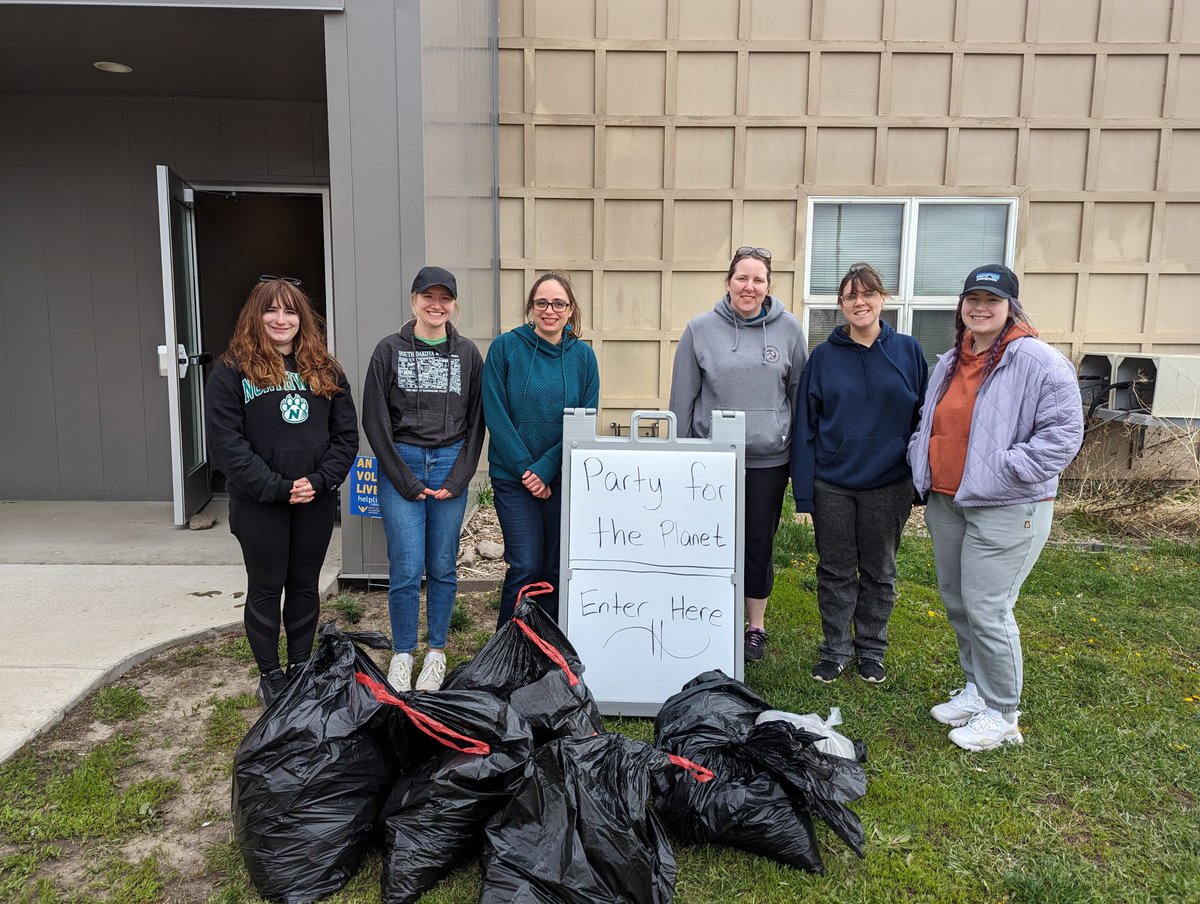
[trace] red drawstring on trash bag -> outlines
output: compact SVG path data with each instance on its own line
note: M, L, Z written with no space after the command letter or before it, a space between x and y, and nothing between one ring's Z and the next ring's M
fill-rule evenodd
M386 685L359 671L355 676L357 681L368 689L378 702L398 707L406 714L417 728L441 744L463 753L486 756L492 751L487 743L467 736L455 731L439 721L421 712L391 693ZM467 742L462 745L455 741Z

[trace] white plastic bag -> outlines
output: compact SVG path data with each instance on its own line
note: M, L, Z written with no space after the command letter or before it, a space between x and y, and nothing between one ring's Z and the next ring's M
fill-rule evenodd
M825 753L853 760L857 759L854 743L833 728L842 723L840 709L832 706L828 719L823 719L815 713L801 715L777 710L768 710L761 713L756 720L756 725L768 721L785 721L803 730L823 737L814 744L818 749Z

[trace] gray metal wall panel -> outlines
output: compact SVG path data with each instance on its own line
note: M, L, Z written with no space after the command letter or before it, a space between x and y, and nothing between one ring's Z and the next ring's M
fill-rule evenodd
M247 100L222 100L220 110L221 161L220 171L229 175L260 173L270 173L267 145L267 113L271 104Z
M87 138L83 126L84 102L79 98L56 98L35 108L35 132L39 155L40 217L44 232L46 298L51 352L44 365L54 392L53 414L57 437L58 492L65 495L86 493L89 487L103 486L104 461L100 442L78 442L77 437L100 435L101 418L97 374L96 316L93 295L93 267L85 175Z
M313 105L308 103L286 102L273 102L267 106L266 115L267 168L274 176L314 177Z
M493 109L494 84L493 67L495 12L491 0L421 0L422 71L426 248L430 262L446 261L457 275L462 300L459 329L482 345L492 338L494 329L496 239L495 226L495 163Z
M39 183L38 106L28 98L4 97L6 137L0 144L0 219L4 240L0 242L0 304L4 309L4 351L5 385L20 390L0 393L0 421L11 433L13 468L7 488L32 484L44 486L51 492L58 493L59 477L53 379L48 364L52 356L46 281L44 230Z
M139 310L135 303L137 288L128 128L126 118L127 99L107 98L89 101L83 115L88 240L91 262L92 298L97 302L94 312L94 335L84 339L96 350L95 382L98 392L100 413L99 452L104 465L103 487L105 496L132 497L149 495L144 420L145 398L140 364L151 350L141 345Z
M205 98L176 98L174 102L174 142L177 153L171 165L181 174L216 173L221 171L221 101Z
M330 150L329 145L330 141L329 122L327 110L324 105L314 105L311 117L311 129L314 166L314 177L320 180L328 181L330 176Z
M153 350L164 336L154 164L166 162L186 177L254 181L312 181L308 178L269 172L265 143L255 152L263 170L225 174L219 167L222 153L242 161L235 143L254 127L224 135L219 127L223 101L138 97L115 98L0 95L5 133L0 150L0 374L21 392L0 394L0 498L169 498L171 490L166 395ZM323 145L312 143L310 173L327 169ZM272 103L264 101L254 110L241 109L248 120L265 123ZM312 103L307 120L324 119L322 104Z
M409 318L408 288L417 270L426 263L438 263L460 273L460 292L473 308L470 323L463 319L465 333L490 337L494 296L493 168L491 121L493 17L491 0L456 0L444 4L405 0L386 5L363 0L349 0L345 14L326 16L326 57L334 252L335 316L338 355L359 393L367 360L378 340ZM379 521L349 517L342 524L344 573L386 575L386 549ZM487 313L477 320L476 304ZM473 142L485 147L477 157Z
M336 11L344 8L344 0L0 0L0 4L88 6L104 5L105 6L207 8L225 8Z
M151 495L164 496L170 493L171 471L169 425L165 382L158 372L156 356L152 353L163 337L161 260L158 219L143 215L146 210L157 210L157 187L153 174L157 162L175 159L173 104L171 98L144 98L126 106L130 150L129 167L130 200L133 213L133 249L135 261L135 280L139 330L139 361L141 375L147 488Z

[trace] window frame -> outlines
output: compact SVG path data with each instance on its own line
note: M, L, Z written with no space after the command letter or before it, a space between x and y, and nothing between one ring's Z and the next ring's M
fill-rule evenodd
M913 292L919 210L924 205L980 204L1007 206L1008 212L1004 245L1004 264L1012 269L1015 253L1019 198L1011 196L904 196L879 195L875 196L808 196L803 284L804 327L806 338L809 334L809 309L838 309L837 296L811 294L813 224L815 208L817 204L902 204L899 284L896 295L889 298L888 304L897 311L897 331L911 335L913 312L924 310L955 310L959 296L915 296ZM979 264L993 262L980 260Z

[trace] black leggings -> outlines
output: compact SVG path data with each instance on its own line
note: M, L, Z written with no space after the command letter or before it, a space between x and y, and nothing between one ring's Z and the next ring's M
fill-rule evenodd
M746 468L745 475L744 539L745 543L744 568L744 593L745 597L766 599L770 596L774 583L773 543L781 519L783 498L789 477L789 464L762 468Z
M244 610L245 632L261 673L279 668L278 645L281 618L280 601L283 596L282 618L287 640L287 658L290 665L305 661L310 655L319 616L319 576L332 534L336 500L334 492L320 493L310 504L260 503L229 496L230 529L241 545L247 572L247 592Z

